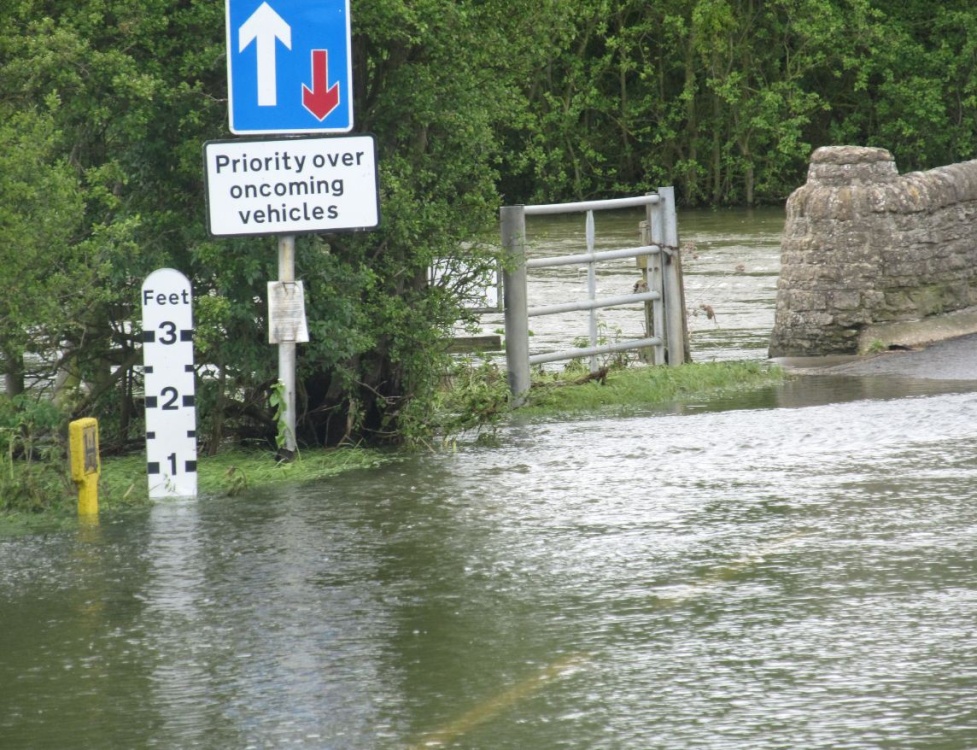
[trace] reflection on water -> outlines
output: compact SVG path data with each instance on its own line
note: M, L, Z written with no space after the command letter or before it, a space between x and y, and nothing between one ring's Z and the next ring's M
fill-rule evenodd
M618 748L977 747L977 642L973 614L977 599L977 420L977 394L948 392L909 397L711 410L513 426L501 433L503 447L430 455L305 486L224 498L159 503L149 512L108 519L94 529L0 541L0 736L2 747Z
M845 403L868 399L899 399L942 394L966 393L977 391L977 380L963 381L874 376L859 377L835 375L792 375L782 383L744 393L714 396L675 407L678 413L693 413L703 411L723 411L737 409L795 408Z

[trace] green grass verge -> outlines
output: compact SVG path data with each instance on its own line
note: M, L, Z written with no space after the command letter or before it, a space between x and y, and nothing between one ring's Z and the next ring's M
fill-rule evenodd
M685 364L680 367L632 367L609 371L605 378L582 381L587 376L580 373L536 376L526 402L516 413L523 417L550 417L602 411L612 407L628 409L750 390L765 387L781 382L786 377L780 368L756 361L725 362Z

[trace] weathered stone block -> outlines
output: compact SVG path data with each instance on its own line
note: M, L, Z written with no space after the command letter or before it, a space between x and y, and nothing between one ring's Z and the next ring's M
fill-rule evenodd
M781 270L770 356L798 356L856 352L860 330L874 322L907 320L977 305L977 160L900 176L891 153L884 149L834 145L816 150L810 160L807 183L789 197L782 245Z
M835 291L827 295L828 302L834 310L847 311L859 309L861 306L861 294L857 291Z

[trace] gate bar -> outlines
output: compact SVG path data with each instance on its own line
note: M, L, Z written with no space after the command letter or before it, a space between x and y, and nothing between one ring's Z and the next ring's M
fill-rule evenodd
M553 305L528 308L527 316L531 317L568 312L587 311L607 307L612 307L647 301L653 301L662 299L661 293L654 291L624 295L596 298L592 300L578 301Z
M591 347L534 355L529 357L530 364L540 364L567 359L572 359L630 350L643 347L658 346L663 343L661 339L656 337L638 339Z
M526 263L527 268L532 269L564 265L579 264L649 255L662 252L660 245L651 244L632 248L626 248L613 250L545 258L530 259Z
M571 203L528 205L524 206L526 215L539 215L563 213L580 212L591 210L604 210L656 204L661 200L657 194L643 196L615 199L575 202Z

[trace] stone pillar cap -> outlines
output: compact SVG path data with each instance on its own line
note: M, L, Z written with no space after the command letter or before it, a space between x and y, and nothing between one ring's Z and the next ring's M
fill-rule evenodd
M887 149L872 147L844 146L829 146L819 148L812 154L808 175L808 183L838 186L859 183L872 183L887 182L898 178L898 173L893 156Z
M811 163L826 164L857 164L883 162L895 162L891 152L884 148L843 145L844 146L827 146L816 149L811 158Z

